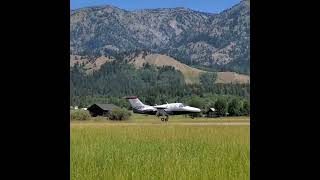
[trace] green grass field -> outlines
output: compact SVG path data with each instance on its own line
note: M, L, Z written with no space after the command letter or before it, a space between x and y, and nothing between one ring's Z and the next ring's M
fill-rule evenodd
M107 123L100 122L92 123L87 123L71 122L71 180L110 179L212 179L235 179L240 180L245 179L249 179L250 153L250 126L188 126L166 123L158 125L149 124L144 126L136 125L132 126L126 125L117 126L117 122ZM134 116L130 121L141 122L160 121L153 116ZM241 118L220 118L210 121L245 121L249 121L248 117ZM180 122L186 122L200 120L203 118L187 119L179 116L170 120Z
M228 117L212 118L208 118L202 117L193 119L188 116L182 115L177 115L173 116L169 116L169 122L248 122L250 121L250 117L246 116L234 117ZM157 123L161 124L160 118L153 115L148 115L138 114L132 113L132 115L129 120L123 121L108 121L106 118L102 117L91 118L91 120L87 121L75 121L72 123L92 123L96 122L101 123L101 122L108 123L128 123L132 122L137 123L150 123L157 124Z

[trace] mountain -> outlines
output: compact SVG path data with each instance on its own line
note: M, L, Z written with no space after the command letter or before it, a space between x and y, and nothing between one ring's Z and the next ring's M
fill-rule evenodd
M220 13L216 14L200 12L185 8L164 8L129 11L112 6L105 6L85 8L70 11L71 20L70 29L70 50L72 55L109 56L115 56L119 54L141 50L145 50L150 51L154 54L160 54L170 56L184 64L208 67L218 70L225 69L223 70L232 71L249 74L250 54L249 48L250 46L250 4L249 0L243 0L238 4Z

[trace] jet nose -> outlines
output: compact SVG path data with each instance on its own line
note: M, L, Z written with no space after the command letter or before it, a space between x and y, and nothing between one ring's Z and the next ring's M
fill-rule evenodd
M188 111L196 113L198 113L202 111L198 108L192 107L188 107Z
M194 112L200 112L202 111L198 108L194 108Z

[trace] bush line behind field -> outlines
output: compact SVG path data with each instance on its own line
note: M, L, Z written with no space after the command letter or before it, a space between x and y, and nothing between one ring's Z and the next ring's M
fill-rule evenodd
M114 120L127 120L130 118L131 114L132 113L126 110L127 109L119 108L115 108L112 112L105 117L99 117L95 119L100 120L105 119ZM76 110L71 110L70 113L70 120L76 120L80 121L91 120L94 118L90 115L89 111L85 110L81 110L80 109Z
M238 97L232 96L217 96L210 95L203 97L195 96L181 100L169 101L172 102L185 102L185 104L191 106L199 108L203 111L202 112L195 115L196 116L201 116L209 110L209 108L215 108L216 112L215 110L217 116L226 116L227 112L229 116L239 116L250 115L250 102L249 100ZM124 108L130 110L131 106L126 99L113 97L110 99L107 97L101 98L103 99L98 99L92 100L92 104L96 103L109 104L109 103L114 104L122 108Z
M96 117L91 117L85 121L83 120L70 119L73 124L80 123L115 123L113 122L121 123L119 122L128 123L132 123L130 122L139 123L161 123L160 118L161 117L157 117L154 115L150 115L136 114L131 111L130 112L132 115L127 120L117 121L111 120L107 117L100 116ZM190 116L186 115L176 115L174 116L170 116L169 122L250 122L250 116L243 116L229 117L231 116L223 117L210 118L204 117L197 117L192 119Z

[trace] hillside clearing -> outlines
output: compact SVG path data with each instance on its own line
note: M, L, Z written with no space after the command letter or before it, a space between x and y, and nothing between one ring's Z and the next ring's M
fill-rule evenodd
M149 54L145 56L139 53L139 55L130 59L128 63L133 65L138 69L143 67L143 64L147 63L158 67L167 66L171 66L178 70L183 74L186 84L195 84L200 83L200 75L203 73L212 73L210 72L191 67L178 61L170 56L159 54ZM76 55L70 55L70 67L72 67L76 64L80 64L84 66L84 68L87 74L91 74L92 72L100 69L103 64L111 62L116 59L111 57L107 57L103 56L91 59L83 57ZM215 83L250 83L250 76L236 73L234 72L217 72L217 79Z
M143 64L148 63L151 65L158 66L158 67L165 66L171 66L178 70L184 75L185 81L188 85L189 84L199 83L200 81L199 76L200 78L201 73L210 73L210 72L191 67L178 61L173 58L166 55L156 54L149 54L144 57L142 56L144 55L140 54L138 56L132 59L131 59L129 63L134 65L137 69L143 67ZM248 75L244 75L233 72L217 72L217 78L216 83L248 83L250 82L250 78Z

